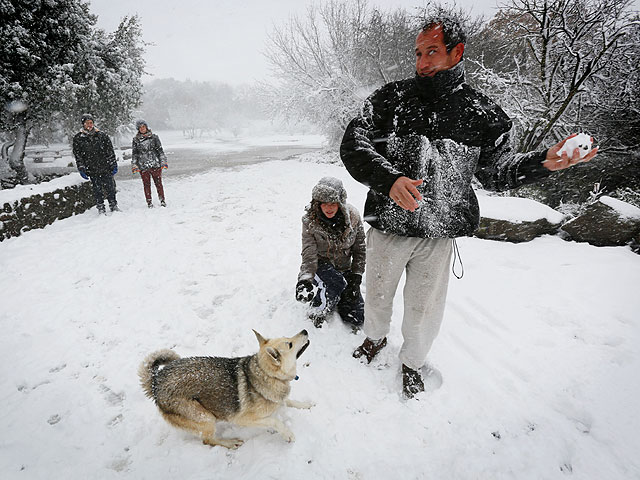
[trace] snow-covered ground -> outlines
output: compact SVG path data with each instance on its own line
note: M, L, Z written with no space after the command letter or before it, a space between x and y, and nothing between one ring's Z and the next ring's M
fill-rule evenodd
M324 136L316 134L292 134L274 133L265 128L264 133L256 135L256 130L251 134L234 135L231 131L222 129L214 133L194 138L187 138L181 130L163 130L153 131L159 135L171 166L176 155L185 152L200 152L214 156L229 153L252 152L261 147L294 147L321 148L325 142ZM77 171L70 143L53 143L47 146L28 146L24 159L25 167L30 174L54 174L63 175ZM57 180L57 185L38 184L19 185L12 189L0 190L0 207L6 202L13 202L27 196L46 192L71 185L75 182L68 177L64 180ZM122 174L123 169L129 172L131 161L131 136L121 137L114 142L117 161ZM42 159L39 163L34 162L36 151Z
M443 385L410 401L402 400L398 358L402 302L397 295L389 345L369 367L351 358L351 351L363 341L335 318L321 329L314 329L293 294L300 258L300 219L314 183L325 174L344 180L351 203L362 209L366 192L341 166L291 160L270 162L165 180L168 208L146 209L140 180L120 181L118 199L123 212L100 218L94 210L0 243L0 341L2 409L0 416L0 477L8 479L94 478L171 479L543 479L640 479L640 380L640 257L625 248L598 248L546 236L528 243L512 244L468 238L458 240L466 272L462 281L452 278L444 324L428 360L442 373ZM298 438L290 445L270 431L225 425L220 434L247 440L236 452L202 445L196 437L168 426L139 386L136 370L146 353L169 346L181 355L242 356L258 349L252 327L266 336L291 335L306 327L312 343L301 359L291 398L314 401L317 405L309 411L288 409L279 413Z
M159 135L165 148L199 148L214 153L236 151L243 151L255 146L281 146L300 145L320 147L325 143L325 137L322 135L299 135L266 133L263 135L256 135L255 131L250 134L242 135L234 135L230 132L226 131L221 131L213 135L207 135L195 138L186 138L182 131L170 130L153 131Z

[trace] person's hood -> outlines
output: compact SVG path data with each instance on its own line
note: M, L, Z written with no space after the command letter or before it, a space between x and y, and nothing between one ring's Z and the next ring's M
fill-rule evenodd
M322 177L312 189L312 200L306 209L306 214L310 221L312 228L317 228L325 231L340 238L348 234L352 227L350 214L346 201L347 197L347 193L341 180L334 177ZM342 214L340 219L343 223L341 227L336 231L330 226L331 222L322 221L322 218L326 219L320 208L320 203L338 203L339 209Z
M346 205L347 193L341 180L334 177L322 177L312 189L312 199L320 203L337 203L341 206Z

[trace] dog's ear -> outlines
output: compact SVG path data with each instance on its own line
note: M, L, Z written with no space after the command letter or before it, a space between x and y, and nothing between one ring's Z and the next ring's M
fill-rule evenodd
M267 344L267 339L266 339L259 333L254 329L253 331L259 343L260 347L262 347L266 342Z
M276 365L280 365L280 354L278 350L277 350L272 347L267 347L265 350L274 361Z

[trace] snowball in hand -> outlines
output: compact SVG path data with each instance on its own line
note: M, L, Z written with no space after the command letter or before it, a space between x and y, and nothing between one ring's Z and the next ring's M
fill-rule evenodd
M580 158L584 158L591 150L592 145L591 138L588 134L583 133L579 133L578 135L567 140L562 147L557 153L560 158L565 151L570 159L571 158L575 149L578 148Z
M28 107L28 105L24 102L20 100L16 100L9 102L6 106L6 110L12 113L20 113L25 111Z

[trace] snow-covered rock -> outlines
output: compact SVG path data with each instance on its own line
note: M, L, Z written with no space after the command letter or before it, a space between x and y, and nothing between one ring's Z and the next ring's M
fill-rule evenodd
M571 239L580 242L586 242L598 246L608 246L625 245L632 242L640 243L640 209L627 203L604 195L596 202L588 206L582 214L562 226L562 230L570 235Z
M556 234L564 218L562 214L545 205L530 199L514 197L488 196L483 192L478 192L478 198L480 206L481 219L479 227L475 233L478 238L507 241L515 243L529 241L544 234Z

